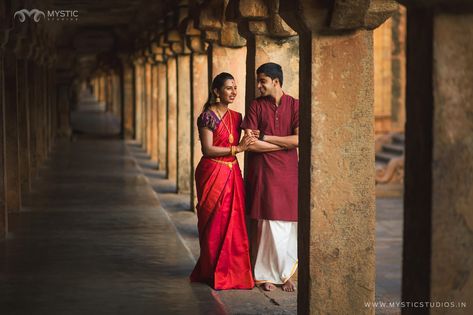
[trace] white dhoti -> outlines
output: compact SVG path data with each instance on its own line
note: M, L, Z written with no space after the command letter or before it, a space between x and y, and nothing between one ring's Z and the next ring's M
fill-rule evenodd
M255 259L254 274L255 282L258 284L269 282L275 284L284 284L296 272L298 263L297 254L297 222L268 220L258 220L257 239L257 251Z

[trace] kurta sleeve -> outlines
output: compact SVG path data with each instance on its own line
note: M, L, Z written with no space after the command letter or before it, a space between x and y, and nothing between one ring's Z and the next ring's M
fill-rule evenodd
M245 115L245 117L241 126L242 129L250 129L254 130L258 129L258 116L256 108L258 103L254 100L250 105Z
M243 119L242 114L240 113L238 113L238 119L237 123L238 129L238 140L241 136L242 127L241 129L241 127Z
M197 120L197 126L200 128L205 127L211 130L212 131L214 131L217 125L217 122L214 116L208 111L204 111L199 116Z
M297 99L294 100L294 105L292 117L292 123L291 121L292 128L293 133L297 127L298 129L299 125L299 100Z

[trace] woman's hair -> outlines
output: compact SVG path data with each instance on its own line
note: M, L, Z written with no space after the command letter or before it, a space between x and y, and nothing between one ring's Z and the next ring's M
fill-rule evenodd
M214 89L218 89L218 90L222 88L227 80L234 80L234 78L231 74L224 72L223 72L219 74L213 79L211 86L208 99L204 105L203 110L204 111L206 111L214 102L215 98L213 93Z

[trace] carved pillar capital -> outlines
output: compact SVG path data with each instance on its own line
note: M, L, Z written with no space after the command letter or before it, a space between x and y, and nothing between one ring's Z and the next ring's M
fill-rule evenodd
M330 28L337 30L369 29L374 29L386 21L392 14L398 10L398 5L396 1L392 0L342 0L337 0L334 5L331 17Z
M293 0L280 0L280 13L293 29L300 31L308 31L319 34L330 34L338 32L359 30L362 29L371 30L377 27L383 23L393 14L398 10L398 5L396 1L392 0L339 0L323 3L306 0L299 0L296 5Z
M153 55L153 58L156 63L165 62L164 47L160 46L158 42L155 42L151 43L151 51Z
M188 17L190 18L186 21L185 33L184 31L185 37L185 42L188 48L194 53L204 53L206 52L208 47L208 43L203 40L201 31L195 27L195 22L192 18Z

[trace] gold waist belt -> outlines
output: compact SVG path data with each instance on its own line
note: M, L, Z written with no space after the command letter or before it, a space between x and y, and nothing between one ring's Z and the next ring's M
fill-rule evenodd
M237 159L234 160L230 162L213 159L209 159L211 160L218 163L226 165L231 169L232 169L233 165L237 163Z

